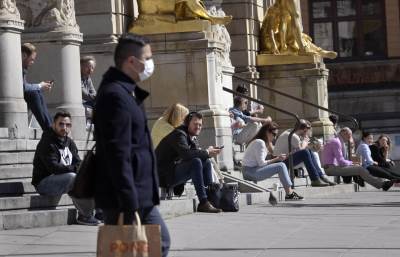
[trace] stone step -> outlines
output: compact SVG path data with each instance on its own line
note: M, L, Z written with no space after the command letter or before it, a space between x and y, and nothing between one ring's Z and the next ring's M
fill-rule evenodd
M0 197L0 211L13 210L24 209L28 209L47 208L61 206L68 206L72 205L72 201L70 197L65 194L60 197L41 196L37 194L32 195L26 195L14 197Z
M72 207L69 206L65 207L58 207L51 209L22 210L4 211L0 212L0 230L31 228L43 227L58 226L72 224L76 223L76 210ZM164 219L172 218L178 216L189 214L194 212L195 201L192 199L180 199L176 200L161 201L159 209Z
M76 210L71 206L60 206L43 210L44 209L1 211L0 214L0 230L10 229L57 226L71 224L75 223L76 217ZM170 218L187 214L193 213L198 203L197 199L176 199L172 200L161 201L159 208L161 213L164 218ZM320 188L302 187L294 189L301 195L305 196L305 202L309 198L325 196L335 194L340 194L354 192L354 184L342 184L337 186ZM242 208L247 205L259 204L274 208L268 204L269 193L241 193L239 197L239 204ZM281 200L283 200L285 195L283 191L281 190L273 193Z
M30 140L22 139L1 139L0 137L0 152L12 152L31 151L35 151L39 140L35 140L29 139ZM73 142L75 142L78 148L79 149L84 150L86 146L86 141L78 140L77 140ZM89 141L87 148L89 149L94 145L94 141Z
M76 223L76 209L69 207L60 207L53 209L27 211L29 210L19 211L6 211L0 213L0 230L22 229L33 228L46 227L67 225Z
M0 165L0 182L2 182L2 180L12 179L23 178L29 178L32 176L32 172L33 168L32 164L19 164L15 165Z
M0 152L0 167L1 165L20 164L30 164L33 162L34 152Z
M31 194L36 193L35 187L31 184L31 180L32 179L28 178L26 179L16 179L0 180L0 197L9 196L21 196L24 194Z

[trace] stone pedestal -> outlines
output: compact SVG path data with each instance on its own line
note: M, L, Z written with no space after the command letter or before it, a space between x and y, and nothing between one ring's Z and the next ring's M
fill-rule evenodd
M291 95L328 108L328 95L327 88L328 72L322 60L318 60L320 61L304 64L271 65L265 66L259 66L260 78L257 82ZM312 122L313 131L312 135L327 138L333 135L333 128L331 123L328 118L329 114L324 111L277 94L272 93L264 89L260 89L259 96L264 101L271 104L291 112L295 113L301 118L307 119ZM266 108L265 113L269 114L280 126L281 130L288 128L294 128L295 120L288 116L270 109Z
M226 109L232 105L232 95L224 92L221 87L232 88L232 74L234 70L229 61L229 53L225 52L226 46L215 27L209 26L207 31L195 32L148 35L152 43L152 49L156 67L154 75L141 86L151 92L150 99L146 101L149 118L154 120L158 118L167 107L176 102L180 102L192 110L201 110L204 115L203 128L199 140L203 148L213 145L224 145L225 147L218 159L220 166L229 169L233 169L232 146L232 139L229 115Z
M9 128L9 136L15 138L26 138L28 121L27 114L27 107L23 97L22 67L21 64L21 40L20 33L24 28L23 21L19 19L19 14L16 16L4 15L4 9L0 9L0 90L0 127Z
M82 40L82 34L75 32L61 31L63 32L32 33L27 33L23 35L23 41L33 43L36 47L38 52L38 56L35 63L31 68L29 72L29 80L34 81L55 80L54 86L50 92L45 93L46 101L52 116L59 110L65 110L71 113L73 122L72 137L75 139L86 139L86 125L84 109L82 103L80 73L80 52L79 47Z

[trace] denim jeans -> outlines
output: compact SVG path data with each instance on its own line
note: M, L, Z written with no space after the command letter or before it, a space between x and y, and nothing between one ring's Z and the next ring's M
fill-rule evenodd
M243 170L243 175L244 179L254 181L261 181L271 177L276 174L278 174L282 185L285 188L291 187L292 185L287 168L285 164L281 162L277 162L279 163L274 163L267 165L259 167L244 167Z
M41 91L28 91L24 93L24 98L26 102L29 109L31 110L42 129L43 131L47 130L51 128L52 121Z
M36 188L37 192L41 195L56 197L71 191L73 187L76 175L75 173L64 173L62 174L54 174L49 176L45 178L38 184ZM78 199L71 196L71 198L79 214L86 217L89 217L93 215L94 207L94 199Z
M204 161L199 158L194 158L191 160L183 161L175 166L174 186L184 183L189 180L192 179L196 192L199 201L203 200L207 198L205 187L212 183L212 165L209 159L204 160Z
M311 180L313 181L324 175L324 174L319 167L319 166L316 160L311 151L311 150L307 149L303 149L303 150L296 151L296 152L292 154L293 160L293 165L295 166L303 162L307 170ZM287 166L289 166L289 159L287 159L284 161Z
M170 245L170 237L168 229L159 212L157 207L154 206L149 208L139 209L139 215L141 219L142 224L159 224L161 228L162 252L162 256L164 257L168 256ZM103 209L104 219L104 223L107 225L113 225L117 224L120 212L118 210L110 209ZM134 212L124 213L124 224L133 224L134 218Z

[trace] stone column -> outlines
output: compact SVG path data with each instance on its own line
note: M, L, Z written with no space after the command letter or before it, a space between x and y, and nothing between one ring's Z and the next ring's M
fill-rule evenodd
M66 110L71 113L73 122L72 136L76 139L84 139L86 134L85 114L82 102L80 76L80 45L82 41L82 35L76 22L74 4L74 0L54 1L50 0L42 1L40 5L35 1L26 1L18 0L17 2L22 18L26 21L27 32L23 34L23 41L32 43L38 48L38 56L36 61L29 71L29 81L55 80L55 84L53 88L45 97L50 111L52 115L60 109Z
M23 22L20 18L19 12L13 0L0 0L0 86L0 127L9 128L9 137L25 138L27 130L28 119L27 118L27 109L26 104L23 98L22 68L21 61L21 39L20 34L24 27Z

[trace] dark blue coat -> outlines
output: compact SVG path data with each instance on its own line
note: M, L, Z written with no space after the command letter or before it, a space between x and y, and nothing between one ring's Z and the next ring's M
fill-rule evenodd
M96 144L96 156L97 172L95 180L95 199L97 207L107 209L117 209L123 211L130 211L153 206L159 204L158 183L154 152L147 123L147 118L141 102L150 94L138 87L134 81L116 68L110 68L104 75L96 99L94 119Z

